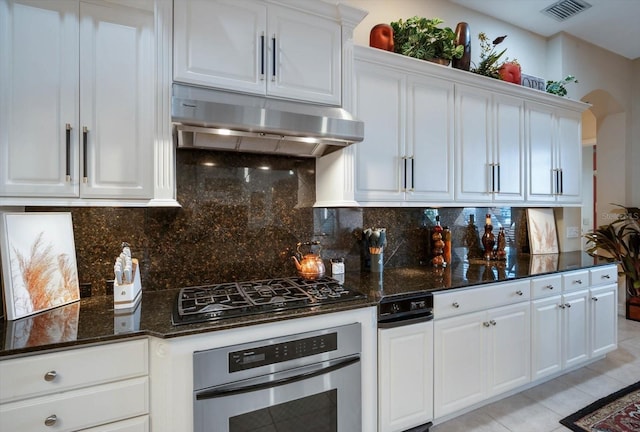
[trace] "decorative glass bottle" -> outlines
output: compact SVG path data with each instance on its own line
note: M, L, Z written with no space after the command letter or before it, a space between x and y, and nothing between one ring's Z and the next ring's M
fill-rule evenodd
M504 227L500 227L499 232L497 237L496 258L496 259L501 260L506 260L506 237L504 229Z
M433 257L431 261L433 266L437 267L446 266L446 263L443 256L445 243L443 240L443 229L440 223L439 214L436 218L436 224L432 230L432 253Z
M482 243L484 250L484 260L491 260L493 257L493 253L494 247L496 242L495 237L492 231L493 227L491 223L491 215L487 213L485 221L484 233L482 237Z
M467 259L478 259L482 257L482 254L480 246L480 240L477 228L475 224L475 218L474 214L469 214L469 223L465 229L464 238L464 243L467 249Z
M451 265L452 257L452 234L450 228L446 225L443 230L443 236L444 246L443 257L446 265Z

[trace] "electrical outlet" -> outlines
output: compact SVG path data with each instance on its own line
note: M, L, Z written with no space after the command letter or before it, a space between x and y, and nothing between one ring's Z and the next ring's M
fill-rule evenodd
M566 228L566 238L578 238L580 235L580 231L579 227L571 226L570 226Z

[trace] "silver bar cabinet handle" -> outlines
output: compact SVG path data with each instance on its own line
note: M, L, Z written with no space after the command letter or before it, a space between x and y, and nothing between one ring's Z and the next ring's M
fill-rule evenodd
M271 79L272 81L276 81L276 60L277 56L276 51L277 42L276 39L276 35L274 34L272 38L272 43L273 47L272 54L272 75Z
M88 165L87 161L88 161L87 157L88 143L88 129L85 125L83 128L83 182L86 183L88 182Z
M65 130L66 136L66 175L65 179L67 183L71 181L70 168L71 170L71 132L72 128L70 124L66 123L65 127L66 131Z

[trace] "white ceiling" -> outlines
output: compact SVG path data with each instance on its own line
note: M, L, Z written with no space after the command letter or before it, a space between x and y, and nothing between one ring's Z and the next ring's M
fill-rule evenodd
M557 0L448 0L466 7L475 10L543 36L548 37L560 32L564 32L618 54L632 60L640 58L640 0L583 0L593 6L561 23L539 11L553 4Z

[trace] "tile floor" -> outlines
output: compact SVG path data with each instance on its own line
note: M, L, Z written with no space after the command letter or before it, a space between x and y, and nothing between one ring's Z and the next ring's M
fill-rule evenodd
M620 317L618 325L618 350L608 354L606 358L542 384L512 396L490 404L431 428L431 432L565 432L570 430L559 424L559 420L571 414L598 399L640 380L640 322L630 321Z

